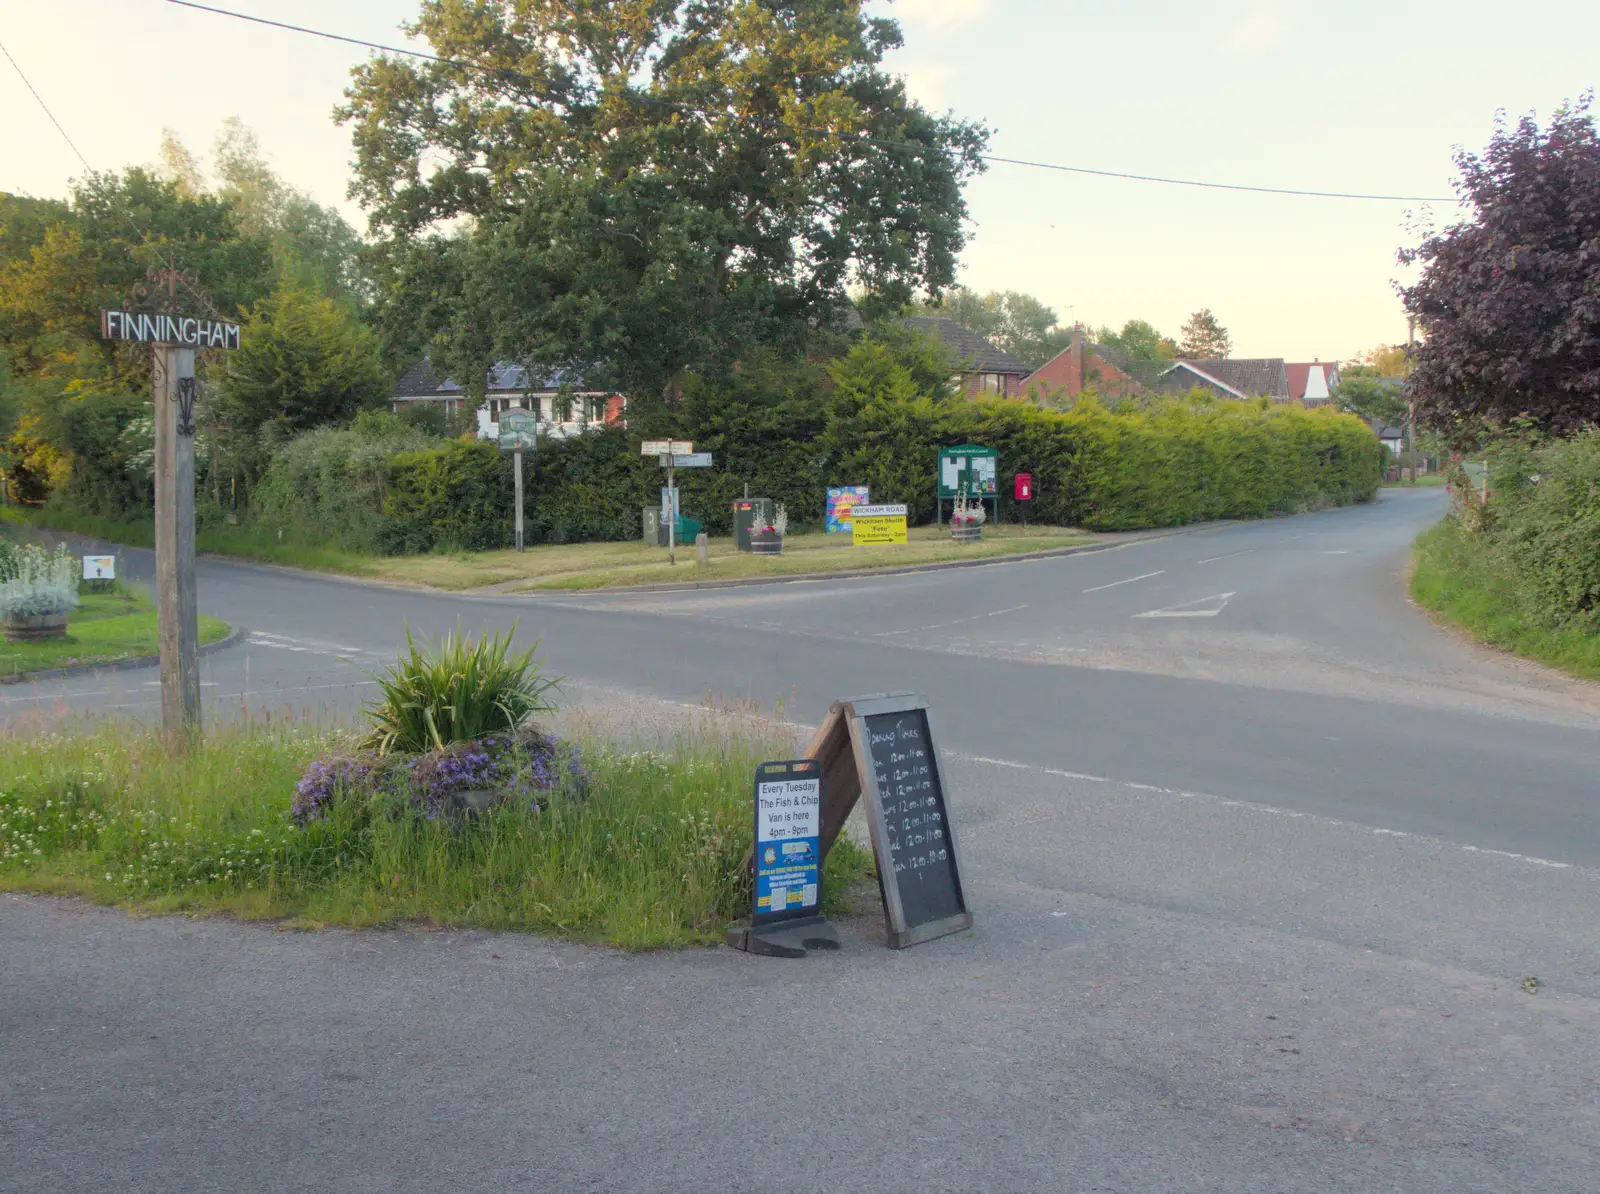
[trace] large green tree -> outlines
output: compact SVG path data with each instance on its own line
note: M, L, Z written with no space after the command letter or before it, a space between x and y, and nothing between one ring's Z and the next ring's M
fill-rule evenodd
M839 321L851 283L885 307L902 307L918 287L937 294L950 285L964 237L962 183L980 167L985 129L929 114L879 64L902 39L895 21L863 16L861 0L426 0L411 31L446 61L424 63L382 56L357 69L341 116L353 126L358 166L354 189L384 246L390 336L415 348L429 342L443 365L470 378L493 356L605 371L639 401L676 396L683 371L726 365L761 344L790 348Z
M161 174L175 184L179 193L186 196L213 196L231 207L241 234L263 241L271 255L275 285L307 289L362 304L370 299L371 286L362 263L360 237L339 213L285 182L270 166L253 131L235 116L225 119L212 149L210 178L200 159L169 130L165 131L160 153Z

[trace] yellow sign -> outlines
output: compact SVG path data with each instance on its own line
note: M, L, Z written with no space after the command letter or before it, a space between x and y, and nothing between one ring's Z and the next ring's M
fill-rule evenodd
M857 545L906 544L908 507L904 504L890 505L857 504L852 511L852 544Z

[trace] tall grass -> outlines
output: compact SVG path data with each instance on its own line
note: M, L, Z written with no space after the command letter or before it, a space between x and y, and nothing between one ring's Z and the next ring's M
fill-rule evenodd
M301 831L288 817L295 781L312 761L350 748L348 734L259 721L216 729L183 753L174 753L156 730L122 723L0 738L0 888L70 893L153 911L220 912L320 924L371 926L411 923L536 931L634 949L717 941L726 925L748 912L749 881L741 866L751 846L751 788L754 765L775 748L754 735L698 733L657 752L634 752L602 743L583 744L593 776L589 798L536 812L509 803L461 825L406 811L392 817L360 817L347 807ZM846 884L871 872L869 856L843 836L826 861L825 908L839 912Z

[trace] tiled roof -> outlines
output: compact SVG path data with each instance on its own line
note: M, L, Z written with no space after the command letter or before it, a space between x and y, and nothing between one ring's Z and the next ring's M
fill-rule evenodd
M1280 358L1253 359L1179 360L1165 376L1171 381L1181 382L1184 370L1213 382L1225 389L1245 397L1268 397L1286 399L1291 395L1284 360Z
M1025 376L1033 372L1030 367L1017 358L997 348L983 337L971 331L950 318L933 316L913 316L904 320L907 325L934 334L955 352L966 372L1010 374Z
M1308 391L1310 378L1314 369L1322 371L1326 388L1331 391L1339 377L1338 363L1314 361L1310 363L1286 363L1286 368L1290 396L1297 399L1304 399Z
M486 374L486 388L489 393L516 393L554 391L565 385L579 392L585 388L583 378L576 371L560 369L531 370L524 366L498 362ZM393 395L397 399L410 398L446 397L461 394L464 388L451 378L439 378L432 370L428 359L424 357L403 374L396 383Z

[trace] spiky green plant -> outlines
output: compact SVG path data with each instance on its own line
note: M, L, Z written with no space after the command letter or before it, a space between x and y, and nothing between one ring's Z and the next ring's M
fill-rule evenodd
M546 677L536 659L537 643L519 654L510 653L516 628L474 639L463 634L459 625L430 651L418 646L407 627L408 651L377 680L383 696L366 710L373 726L362 745L381 754L396 752L420 753L521 726L530 716L557 709L549 694L559 690L560 679Z

